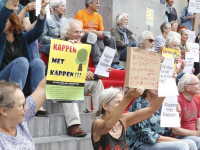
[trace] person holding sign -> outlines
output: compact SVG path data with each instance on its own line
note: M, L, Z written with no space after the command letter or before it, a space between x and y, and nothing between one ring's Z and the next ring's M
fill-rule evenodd
M50 43L52 38L55 39L59 39L60 37L61 31L60 33L61 28L67 21L67 20L64 16L64 14L66 10L66 0L51 0L51 1L50 5L53 10L53 12L50 19L47 19L44 31L40 38L40 51L45 54L48 55L49 55L50 49Z
M81 123L80 120L78 107L76 103L70 104L65 103L64 105L63 103L65 118L68 128L68 135L76 137L82 137L88 134L87 133L87 132L81 129L80 126ZM99 98L100 94L103 90L104 89L102 81L99 79L104 77L92 73L88 68L87 74L86 76L86 80L84 88L84 95L92 94L92 98L93 104L94 109L97 109L99 104ZM73 19L69 19L67 23L61 28L61 40L70 41L68 42L77 43L81 43L82 32L83 28L82 22L78 21L80 20Z
M191 140L181 140L174 138L170 137L168 137L172 135L172 128L162 127L160 127L160 113L158 110L157 112L153 114L150 118L139 123L131 126L127 128L127 132L126 136L127 140L130 150L155 150L159 149L168 150L174 150L178 149L185 150L191 149L189 150L196 150L196 144ZM145 90L143 94L138 98L134 101L129 109L129 113L132 112L136 112L145 108L147 108L158 100L158 90L148 89L150 90ZM180 105L178 105L177 109L180 113Z
M198 149L200 149L200 113L199 102L195 97L196 94L200 94L200 82L198 78L195 75L187 73L183 75L178 84L178 89L179 93L180 93L178 97L178 101L181 107L181 113L179 114L181 126L181 128L173 128L173 134L177 136L178 136L178 138L183 140L188 139L194 140L196 144Z
M125 130L130 126L131 126L148 118L152 116L151 115L157 111L157 110L161 105L164 99L164 97L160 97L155 100L149 107L133 112L122 114L123 112L131 101L136 98L143 93L144 89L145 88L129 89L128 91L124 97L123 99L123 93L119 89L111 87L112 88L105 89L101 94L99 98L100 102L99 109L93 112L93 117L98 117L100 116L101 118L94 120L92 124L92 142L94 150L105 149L103 150L110 149L120 149L127 150L129 149L126 140L125 134Z

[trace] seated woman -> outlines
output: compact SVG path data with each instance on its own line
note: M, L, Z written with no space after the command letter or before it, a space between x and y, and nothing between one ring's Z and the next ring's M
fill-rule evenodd
M170 22L172 30L172 31L177 32L178 27L178 23L176 21L172 21Z
M28 125L35 114L45 101L46 99L45 89L46 85L46 79L44 78L39 84L35 91L30 96L25 99L23 92L20 89L20 85L16 83L3 81L0 81L0 149L3 150L34 150L35 148L34 142L30 134L28 129Z
M49 56L50 46L51 39L59 39L60 37L60 32L61 28L67 21L67 19L63 16L66 10L66 0L51 0L51 1L50 5L53 10L53 13L51 15L51 19L47 19L44 31L40 38L40 51L45 54Z
M0 11L0 48L1 46L0 55L0 80L4 79L6 81L10 80L19 84L20 88L24 90L25 95L29 95L31 93L35 90L39 83L44 77L45 66L42 60L38 58L32 59L28 46L31 43L40 37L43 32L45 23L45 8L48 2L47 0L43 0L41 11L41 13L38 18L37 22L33 29L27 32L20 32L23 30L23 26L20 21L18 17L12 8L18 3L18 0L9 0L6 4Z
M99 98L100 103L99 104L99 109L93 112L93 116L98 117L100 116L101 118L94 120L92 124L92 142L94 150L98 150L100 149L104 150L109 149L120 149L127 150L129 149L126 141L125 132L126 128L132 125L140 122L150 117L151 117L152 114L156 112L161 105L164 99L164 97L159 97L148 107L134 112L122 114L128 105L132 100L132 99L136 98L143 93L144 89L143 88L133 89L129 89L123 99L123 94L119 89L111 87L112 88L105 89L101 94Z
M130 150L155 150L159 149L166 150L197 150L197 148L195 142L191 140L180 140L175 138L169 137L167 137L172 135L172 128L166 128L160 127L160 114L158 110L157 112L153 114L150 118L137 124L131 126L127 128L127 140ZM137 99L133 102L129 110L129 112L136 112L145 108L147 108L154 103L157 98L158 94L158 90L145 90L143 94ZM179 105L179 109L180 111L180 107Z

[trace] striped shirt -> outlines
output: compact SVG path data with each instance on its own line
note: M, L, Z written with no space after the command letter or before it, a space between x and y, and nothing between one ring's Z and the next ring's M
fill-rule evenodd
M165 41L166 41L162 35L160 35L156 37L155 40L155 46L154 51L157 52L158 52L160 47L165 45Z

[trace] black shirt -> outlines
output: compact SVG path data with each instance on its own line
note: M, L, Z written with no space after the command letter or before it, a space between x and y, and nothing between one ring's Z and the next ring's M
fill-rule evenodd
M23 51L22 38L22 34L18 34L20 35L15 36L15 40L11 43L7 40L6 42L6 46L3 58L1 65L0 70L2 70L11 62L15 59L19 57L23 57Z
M173 7L170 11L170 13L168 13L168 20L169 22L177 20L178 17L177 16L176 9L174 8Z

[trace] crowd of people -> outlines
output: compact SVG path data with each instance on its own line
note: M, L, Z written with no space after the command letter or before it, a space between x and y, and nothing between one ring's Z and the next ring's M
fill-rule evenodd
M91 94L94 110L92 114L94 120L92 124L91 137L92 145L95 150L109 150L113 149L134 150L158 149L169 150L195 150L200 149L200 112L199 107L200 95L200 70L199 63L195 63L192 74L182 72L187 63L185 60L185 52L189 52L190 50L187 44L188 36L188 29L191 30L195 15L188 11L188 6L184 8L180 15L181 22L178 26L176 9L173 6L174 0L166 0L165 22L160 27L161 35L154 38L153 34L149 31L143 31L136 40L133 36L134 31L128 29L129 18L127 13L121 13L116 16L116 26L109 31L104 31L103 22L103 18L98 12L100 5L100 0L85 0L85 9L79 10L73 18L65 18L66 4L66 0L42 0L41 5L41 10L36 21L30 24L29 17L29 11L35 10L36 6L35 2L28 3L25 7L19 4L19 0L2 0L0 3L0 43L1 47L0 62L0 149L35 149L33 140L28 130L28 124L34 116L48 116L48 113L42 106L46 99L46 86L45 67L44 63L40 58L38 50L38 39L40 44L40 51L49 56L51 39L57 39L74 43L85 43L91 45L91 52L90 56L96 68L106 45L107 46L117 50L110 67L107 71L110 72L114 69L121 70L125 68L119 65L119 61L126 61L128 47L137 47L142 50L158 53L162 54L162 50L165 48L180 50L179 56L174 61L177 65L174 71L173 77L177 82L178 93L179 91L177 110L179 114L181 127L160 127L160 109L165 97L158 97L158 89L144 89L142 86L134 89L122 89L111 87L105 90L101 79L106 77L92 73L88 67L84 88L84 95ZM83 137L87 135L86 131L80 127L81 123L77 103L64 103L63 106L68 135L75 137ZM45 9L48 4L50 4L51 16L47 20ZM128 113L123 113L126 108L133 99L135 99L130 108ZM194 42L199 42L200 36L197 36Z

